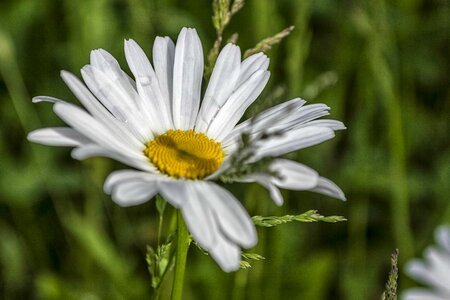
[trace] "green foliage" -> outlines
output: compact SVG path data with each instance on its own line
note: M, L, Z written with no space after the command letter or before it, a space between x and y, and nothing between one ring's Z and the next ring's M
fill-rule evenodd
M256 185L233 184L232 191L252 215L291 215L312 209L348 217L345 223L288 224L270 229L258 228L258 245L250 251L262 254L266 259L234 274L224 274L210 258L197 251L190 251L185 285L186 299L240 300L275 299L376 299L381 295L384 283L385 253L398 246L401 252L398 276L401 283L403 263L429 244L435 226L450 219L449 189L450 175L450 156L448 134L450 129L448 33L450 29L448 4L444 1L409 0L397 1L375 0L340 3L327 0L285 1L262 0L248 1L215 1L214 11L209 0L178 0L156 1L138 0L108 1L0 0L0 255L0 299L145 299L152 293L151 279L143 257L147 245L154 245L155 258L160 244L174 229L173 208L158 200L136 207L120 208L103 194L102 186L107 173L125 167L108 159L91 159L83 163L71 159L69 150L29 144L25 139L28 132L38 127L62 125L48 104L31 105L31 96L50 95L78 103L59 77L59 70L65 69L79 75L79 69L88 62L90 49L104 48L114 55L127 73L122 39L135 38L150 56L152 41L157 34L175 39L182 25L198 29L206 56L207 78L225 40L239 44L242 50L252 48L264 38L292 24L296 28L286 39L267 53L271 61L271 79L263 94L249 110L249 117L272 105L294 97L302 97L310 103L323 102L331 107L331 118L343 120L349 129L334 140L288 156L317 170L320 174L333 180L344 190L349 201L344 204L312 193L283 191L285 204L280 208L274 206L264 189ZM263 165L239 168L223 178L231 182L253 170L266 171L268 162ZM160 285L160 299L166 299L170 287L164 279ZM163 216L164 226L158 226Z
M147 247L146 261L148 266L148 270L151 276L151 286L156 290L158 290L167 272L173 269L174 263L173 257L174 249L173 251L171 237L166 243L158 246L156 252L152 247L148 246Z
M316 210L310 210L306 212L298 215L288 215L277 217L279 216L269 216L265 217L261 216L253 216L252 219L255 225L263 227L271 227L291 222L293 221L310 223L311 222L318 222L318 221L330 223L334 223L348 220L341 216L328 216L326 217L318 214Z

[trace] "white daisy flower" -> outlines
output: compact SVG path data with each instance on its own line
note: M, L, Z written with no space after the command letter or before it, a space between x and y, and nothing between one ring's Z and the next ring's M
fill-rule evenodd
M437 228L435 232L435 239L439 246L431 246L426 249L424 255L424 260L414 259L409 262L406 266L406 273L411 277L429 287L428 289L424 288L412 288L407 290L403 293L401 298L404 300L450 300L450 225L444 225Z
M28 140L46 145L74 147L72 157L80 160L95 156L109 157L136 169L113 172L106 180L104 189L118 205L127 206L141 204L159 193L172 205L181 211L191 235L217 262L225 272L239 269L241 249L253 247L258 242L255 227L241 203L229 192L214 182L230 165L230 159L239 148L239 136L246 131L254 139L263 132L279 132L270 139L261 139L248 163L255 162L264 157L274 157L317 144L334 137L334 130L346 129L341 122L332 120L315 120L328 114L329 107L323 104L304 105L306 101L294 99L266 110L255 120L238 123L246 110L261 93L269 79L269 59L262 52L242 60L239 46L227 44L220 53L201 102L201 87L204 63L202 46L195 29L182 28L175 46L169 37L157 37L153 46L153 66L136 41L125 40L125 55L134 80L125 73L114 58L103 49L92 50L89 65L82 67L81 74L87 87L73 74L62 70L61 76L85 109L55 98L43 96L34 98L33 102L52 101L54 112L70 127L55 127L35 130L28 135ZM316 171L296 162L285 159L274 159L269 168L279 176L262 173L249 175L240 181L258 182L269 190L273 200L279 205L283 204L279 188L314 191L344 200L344 194L334 183L318 175Z

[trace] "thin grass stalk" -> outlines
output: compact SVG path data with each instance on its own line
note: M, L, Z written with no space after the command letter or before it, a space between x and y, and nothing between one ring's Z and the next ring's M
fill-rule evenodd
M410 227L409 201L408 186L406 174L407 172L405 146L402 117L402 112L400 104L400 100L394 86L395 78L393 73L388 64L384 55L386 50L392 49L392 34L388 31L389 25L387 21L386 10L385 5L383 0L379 0L375 3L373 15L377 17L374 23L378 25L373 28L370 46L370 51L372 55L371 66L376 85L378 86L381 98L384 102L385 108L387 114L388 134L388 144L390 159L391 191L392 195L391 208L392 219L395 239L399 247L403 254L400 260L404 261L410 258L414 254L413 241L413 236Z

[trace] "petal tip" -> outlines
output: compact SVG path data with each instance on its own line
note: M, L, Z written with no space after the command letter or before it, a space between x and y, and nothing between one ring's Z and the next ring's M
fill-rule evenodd
M40 97L42 96L36 96L32 98L32 103L36 103L43 102L42 98Z

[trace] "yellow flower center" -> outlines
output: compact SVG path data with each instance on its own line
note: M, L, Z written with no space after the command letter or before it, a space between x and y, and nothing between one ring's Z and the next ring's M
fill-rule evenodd
M209 138L204 133L198 133L192 130L183 131L181 130L170 130L165 133L158 136L147 144L144 152L149 159L151 163L157 167L159 171L170 176L178 178L184 177L188 179L201 179L215 172L221 164L224 158L224 153L219 143Z

